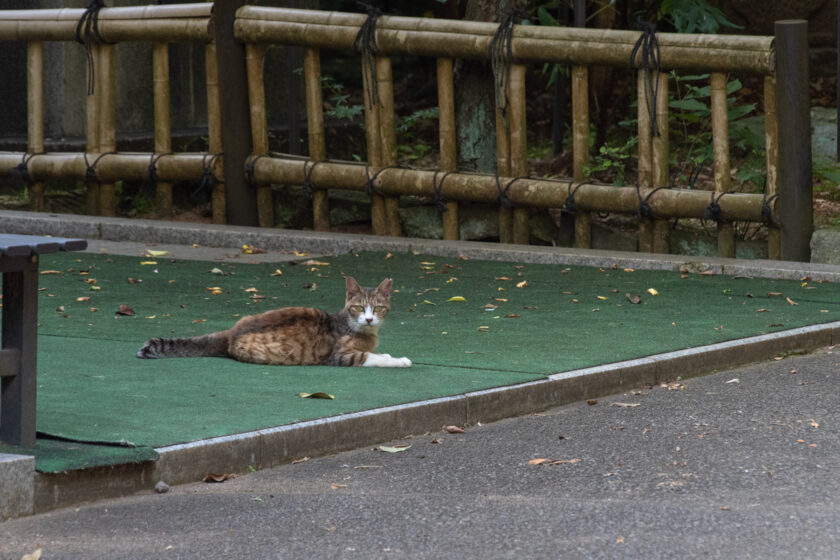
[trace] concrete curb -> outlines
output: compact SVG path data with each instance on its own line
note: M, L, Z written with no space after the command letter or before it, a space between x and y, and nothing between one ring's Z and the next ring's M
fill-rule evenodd
M443 424L473 425L538 411L586 399L594 399L644 385L705 374L764 360L793 351L810 351L840 342L840 321L556 374L536 381L303 422L263 430L159 448L158 462L97 468L56 474L34 473L34 467L29 467L34 479L34 506L11 515L23 515L92 500L150 490L159 479L174 484L198 481L209 472L246 472L251 468L268 468L298 459L371 445L440 429ZM840 266L803 263L725 259L466 242L455 242L226 226L7 211L0 211L0 223L5 232L87 238L91 240L210 246L239 249L244 243L279 252L305 251L310 253L337 254L358 251L417 251L443 256L520 262L661 270L713 271L722 274L789 279L804 278L840 282Z
M235 226L54 214L0 210L0 221L3 231L10 233L79 237L94 240L122 241L238 248L245 244L254 245L263 249L285 252L301 251L324 254L339 254L360 251L416 251L448 257L464 256L475 259L553 264L662 270L714 271L721 274L787 279L799 279L808 275L814 280L840 282L840 265L759 260L750 261L731 259L594 250L463 241L447 241L410 238L400 238Z

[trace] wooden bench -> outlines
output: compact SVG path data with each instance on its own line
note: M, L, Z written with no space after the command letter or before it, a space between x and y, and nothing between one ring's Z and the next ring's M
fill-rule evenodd
M36 371L37 340L38 280L39 255L62 251L77 251L87 248L87 240L44 237L0 233L0 271L2 275L2 343L0 347L0 442L15 445L34 445L36 435L36 392L37 388Z

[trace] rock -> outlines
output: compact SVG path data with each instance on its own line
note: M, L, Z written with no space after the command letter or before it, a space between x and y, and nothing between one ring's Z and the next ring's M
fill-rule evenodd
M834 228L816 230L812 235L810 244L811 250L811 263L831 264L835 265L840 264L840 229Z
M163 481L159 481L155 486L154 488L155 492L159 494L163 494L169 491L169 485L167 484Z

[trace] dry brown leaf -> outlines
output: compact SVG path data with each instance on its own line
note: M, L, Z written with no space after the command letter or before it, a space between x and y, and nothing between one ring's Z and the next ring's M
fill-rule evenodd
M519 318L522 317L518 314L507 314L506 313L505 318Z
M347 486L346 484L342 484L332 483L330 488L334 490L347 488Z
M706 270L699 273L702 275L707 276L715 275L717 273L712 269L708 269L710 270Z
M463 428L453 425L445 425L441 428L445 431L452 434L459 433L465 433L465 430Z
M429 443L436 444L440 444L444 441L443 438L437 437L439 438L435 438Z
M41 270L40 273L42 275L47 275L62 274L62 271L56 270Z
M595 405L599 402L595 399L590 399L586 401L586 405L593 406Z
M115 313L116 315L131 316L136 315L133 309L127 305L121 303Z
M641 295L631 296L630 293L626 293L625 296L628 301L632 304L641 304L642 300Z
M232 473L225 473L221 474L211 473L205 476L201 481L208 483L219 483L224 482L231 479L236 478L236 474Z
M555 460L544 458L539 458L537 459L533 459L529 461L529 465L546 465L550 466L553 465L574 464L578 463L582 460L578 458L570 459L563 459Z
M524 280L516 284L517 289L518 288L522 288L527 287L528 284L526 280Z
M40 560L42 553L42 547L39 545L32 553L26 554L20 558L22 560Z
M611 401L610 406L614 406L624 408L628 408L639 407L641 403L632 403L616 402L612 402Z
M90 297L84 296L80 297L77 297L76 300L78 302L86 302L90 300Z
M790 298L788 297L785 298L788 303L793 306L797 306L798 304Z
M299 264L301 264L307 266L327 266L330 264L327 262L320 261L312 259L311 259Z

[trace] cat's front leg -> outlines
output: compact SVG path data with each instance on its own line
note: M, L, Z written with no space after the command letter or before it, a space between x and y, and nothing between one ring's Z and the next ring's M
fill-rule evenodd
M399 358L395 358L387 354L379 354L372 352L367 352L364 363L362 365L366 367L398 367L403 368L410 367L412 364L411 360L406 357Z

